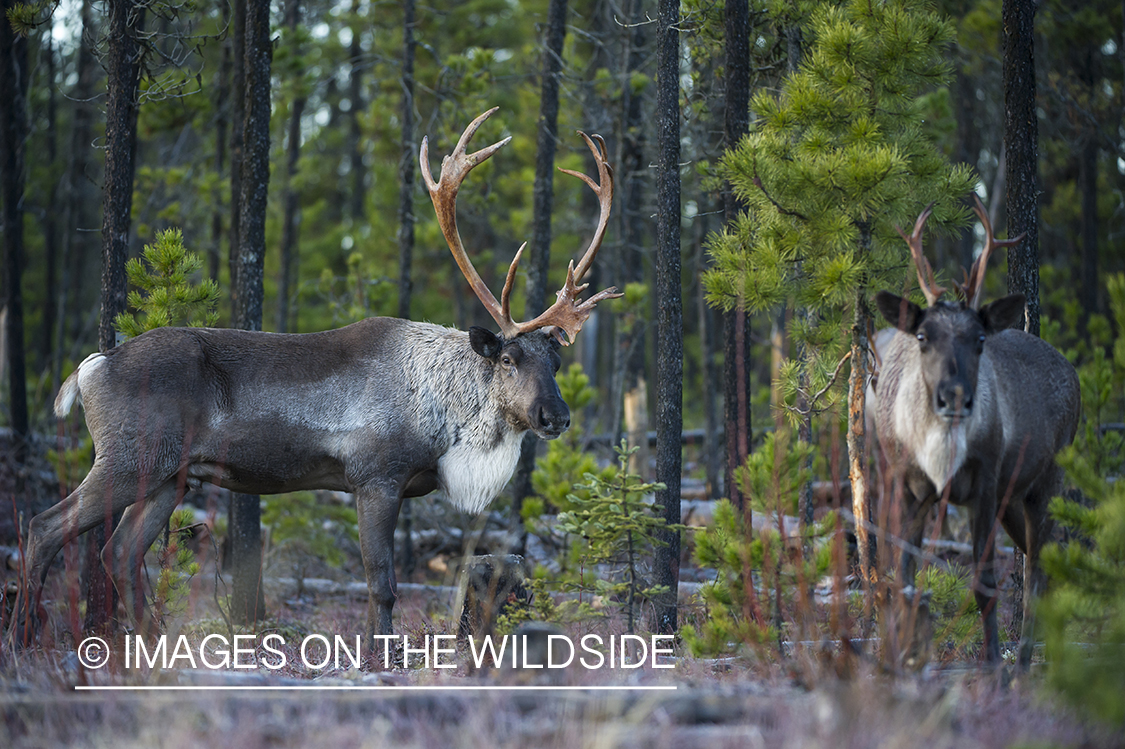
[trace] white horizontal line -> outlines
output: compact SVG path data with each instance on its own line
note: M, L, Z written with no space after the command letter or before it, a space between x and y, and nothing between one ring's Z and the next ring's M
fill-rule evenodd
M470 685L459 686L447 685L353 685L217 685L213 686L193 685L75 685L74 691L673 691L679 688L675 685L627 686L598 686Z

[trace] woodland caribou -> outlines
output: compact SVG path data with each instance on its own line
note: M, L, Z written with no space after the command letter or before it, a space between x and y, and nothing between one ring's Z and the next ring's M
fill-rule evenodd
M945 494L950 502L967 507L971 517L975 597L983 618L985 657L992 664L999 660L994 553L998 520L1025 555L1024 627L1021 638L1020 663L1030 663L1033 629L1030 601L1043 588L1044 578L1038 563L1040 551L1054 526L1047 510L1050 499L1062 490L1062 472L1055 460L1056 453L1073 439L1079 419L1079 383L1073 366L1044 340L1012 327L1023 320L1025 299L1018 293L981 306L985 269L992 250L1021 240L997 241L979 199L973 207L985 227L986 245L960 289L961 301L941 301L944 289L935 283L932 267L922 254L922 231L931 208L921 214L910 237L900 232L909 245L927 309L886 291L875 296L879 311L896 329L880 331L875 348L881 364L872 404L876 433L887 472L884 484L893 497L902 496L904 536L916 548L921 545L924 519L933 505ZM917 566L909 550L903 557L903 579L912 584Z
M429 167L427 139L423 139L419 156L423 175L445 237L458 265L500 329L499 335L475 326L469 332L395 318L372 318L328 332L288 335L227 329L167 328L147 332L106 352L91 354L63 384L54 408L61 418L80 397L97 455L90 473L71 495L31 520L27 556L28 586L12 628L23 641L51 560L66 542L116 513L125 512L101 556L133 619L142 617L144 600L138 579L143 557L180 500L180 487L216 483L235 491L262 494L308 489L339 489L356 495L360 544L369 593L367 634L390 634L396 593L393 563L393 535L402 498L422 496L441 486L455 504L473 513L484 509L504 487L514 471L523 434L529 430L545 439L557 438L570 426L570 414L554 378L560 365L559 346L573 340L598 301L619 296L612 287L581 302L582 282L602 243L612 202L613 179L602 138L581 134L598 165L598 181L574 171L600 198L600 216L591 241L576 268L572 261L556 302L534 321L513 322L508 303L523 247L510 264L500 302L487 289L464 249L456 223L456 195L465 175L509 142L510 137L472 154L466 145L494 108L470 123L434 181Z

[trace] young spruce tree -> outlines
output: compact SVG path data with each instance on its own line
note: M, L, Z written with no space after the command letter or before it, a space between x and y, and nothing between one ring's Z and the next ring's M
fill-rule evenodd
M926 204L935 203L933 223L946 226L964 223L967 213L960 201L974 186L976 178L967 166L952 166L926 134L923 96L947 83L950 71L946 53L954 28L927 3L851 1L843 4L825 3L814 10L806 33L810 39L801 68L785 77L779 93L761 91L750 104L756 117L747 136L723 158L722 167L747 209L710 247L715 266L704 281L711 301L727 309L742 300L755 312L790 303L808 308L816 314L798 317L791 335L809 346L812 390L824 388L842 355L841 325L849 321L848 437L849 465L863 570L870 566L864 465L864 393L868 371L868 331L873 322L869 294L883 288L902 290L909 265L908 248L894 229L896 225L910 226Z

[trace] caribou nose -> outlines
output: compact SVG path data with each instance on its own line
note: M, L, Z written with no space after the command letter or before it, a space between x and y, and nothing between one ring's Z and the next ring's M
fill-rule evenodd
M972 391L965 388L962 382L937 388L936 396L936 404L939 414L948 418L967 415L971 411L973 400Z
M565 431L569 428L571 422L569 408L564 404L560 407L556 407L540 406L538 415L538 419L540 427L543 431L557 435Z

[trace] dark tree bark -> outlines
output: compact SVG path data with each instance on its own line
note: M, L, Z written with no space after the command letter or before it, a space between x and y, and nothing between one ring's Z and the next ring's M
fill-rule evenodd
M643 205L649 167L644 158L649 123L645 121L645 102L641 92L634 91L630 83L645 64L648 49L647 0L633 0L625 56L625 69L622 74L622 107L624 122L621 138L617 183L623 195L620 214L620 233L623 239L613 276L618 286L645 281L646 254L644 246L650 219ZM621 433L622 404L624 400L627 422L627 429L630 446L638 448L630 469L648 479L649 447L647 436L647 384L645 380L645 324L638 316L631 322L619 316L616 320L614 363L609 431L616 443Z
M57 217L54 210L61 196L63 179L60 175L49 198L50 206L43 213L44 252L45 256L44 303L39 340L39 369L49 371L53 350L53 338L55 333L57 308L51 301L57 289L58 281L59 242ZM46 59L48 96L47 109L48 132L47 137L47 160L54 170L58 156L55 52L51 38L51 24L45 27L45 40L43 55Z
M533 220L531 250L528 266L524 319L533 319L545 309L552 229L551 224L553 201L553 179L558 136L559 82L563 63L562 56L566 30L567 0L550 0L542 59L541 94L537 136L537 154L533 193ZM522 528L521 513L525 498L532 494L531 477L540 440L529 432L523 439L514 489L513 528Z
M87 199L89 188L86 172L92 147L92 115L91 106L96 68L90 44L94 36L94 26L90 0L84 0L81 7L82 30L76 57L76 83L71 93L73 118L68 160L60 191L62 237L60 251L61 279L55 292L56 320L52 374L52 392L57 392L62 380L67 324L72 308L77 309L80 289L81 268L86 242L79 228L87 225Z
M237 317L239 304L238 297L240 286L238 278L239 264L240 233L242 229L241 214L242 175L244 152L246 77L246 63L245 56L247 0L231 0L232 13L229 42L231 52L232 70L230 93L230 114L231 120L230 147L231 219L228 264L229 268L232 320Z
M348 97L350 102L348 147L350 160L350 174L352 178L352 187L349 198L349 215L357 224L365 219L365 207L366 167L363 160L360 117L364 107L362 100L361 27L358 18L360 7L359 0L352 0L352 37L349 50L350 62L348 85Z
M667 487L657 493L655 501L661 515L669 525L681 522L680 508L683 365L683 324L681 290L680 222L681 218L679 162L680 154L679 61L680 56L679 21L679 0L660 0L657 27L657 121L658 141L656 217L657 229L656 262L657 333L656 412L657 418L656 479ZM655 585L667 586L668 591L655 599L653 630L670 635L677 630L677 597L680 555L680 533L674 530L663 530L657 536L666 545L657 547L654 563Z
M1099 232L1098 211L1098 125L1084 117L1080 130L1081 146L1078 154L1081 203L1082 244L1079 292L1081 305L1081 327L1086 332L1090 316L1098 312L1098 293L1100 284L1098 277L1098 236ZM1088 101L1094 102L1101 80L1097 59L1101 57L1100 50L1089 46L1075 52L1080 58L1076 66L1079 78L1086 90Z
M215 109L215 140L216 146L215 167L217 177L220 181L225 169L228 145L227 136L231 106L230 97L230 86L232 71L232 52L230 39L223 44L220 66L216 80ZM223 212L220 186L217 185L213 195L211 248L209 253L208 276L217 283L219 278L223 229ZM230 5L226 2L220 2L223 26L230 26ZM233 275L231 281L233 286Z
M402 146L399 172L400 178L399 222L398 240L400 255L400 268L398 314L400 318L409 319L413 286L412 277L412 261L415 237L414 195L416 152L414 128L414 68L416 43L414 36L415 14L415 0L403 0L403 56L401 84L402 88Z
M99 329L99 347L102 352L113 348L118 342L113 320L126 309L127 282L125 268L128 253L136 154L141 60L144 50L139 40L146 9L129 0L108 0L109 22L108 45L106 56L107 82L102 238L102 296ZM116 592L101 563L100 552L115 523L107 496L105 523L91 531L87 544L86 570L87 600L85 629L99 629L106 625L116 604Z
M402 150L399 169L400 187L398 242L400 257L398 316L403 319L410 319L412 288L412 260L415 238L414 194L416 149L415 145L414 120L415 7L415 0L403 0L403 55L401 84L402 88ZM404 497L400 510L401 523L405 539L402 548L402 568L405 576L412 575L416 562L412 537L412 500Z
M872 314L867 302L868 290L862 279L856 290L853 305L853 324L850 349L850 371L848 383L848 415L846 440L857 543L859 568L865 580L872 581L873 564L876 558L876 536L869 531L873 523L866 457L865 402L868 373L867 364L870 345L867 335L872 323ZM870 224L860 223L857 227L859 231L858 256L869 256L872 249L872 232Z
M750 349L750 328L747 312L739 305L724 315L724 409L726 462L725 489L730 501L740 510L744 509L745 500L735 481L736 472L749 455L750 427L749 397ZM726 81L724 131L727 149L733 148L749 130L749 0L728 0L725 7L725 59ZM730 225L745 207L729 187L724 192L724 220Z
M956 149L954 155L955 161L967 164L977 170L981 146L981 135L975 120L975 106L976 98L974 81L961 70L961 65L959 61L954 83L955 96L954 101L957 130ZM974 233L971 226L961 232L957 244L957 261L966 269L971 267L974 257Z
M1025 331L1038 336L1040 327L1038 222L1039 216L1038 133L1033 32L1036 4L1034 0L1004 0L1002 7L1002 23L1004 31L1003 73L1004 95L1004 140L1006 151L1006 207L1009 237L1025 233L1024 240L1008 251L1008 267L1007 284L1009 293L1023 293L1026 299Z
M1096 133L1088 132L1079 154L1080 162L1079 177L1082 202L1082 237L1080 298L1082 310L1082 328L1086 329L1091 315L1098 312L1098 290L1100 283L1098 276L1098 219L1097 210L1098 188L1098 149Z
M298 256L299 210L298 194L294 187L294 180L297 175L301 141L301 120L306 102L304 94L297 94L292 102L289 121L285 183L283 195L283 208L282 231L280 251L281 257L278 286L277 331L283 333L290 331L290 299L294 260ZM286 25L294 31L300 23L300 0L290 0L287 6Z
M7 351L10 419L15 443L15 462L22 464L27 454L28 417L22 293L23 248L23 200L26 181L25 167L25 145L28 132L27 113L27 96L29 80L27 39L15 33L7 19L7 13L13 6L12 0L2 0L0 19L0 102L4 103L0 116L0 177L3 206L2 214L7 306L5 338Z
M238 291L234 326L246 330L262 330L263 268L265 244L265 228L269 175L270 74L272 53L270 38L270 0L247 0L246 6L244 132L238 260ZM260 529L260 501L257 496L237 494L232 498L230 523L233 585L231 607L231 618L240 623L249 623L265 617L264 597L261 583L262 557Z

